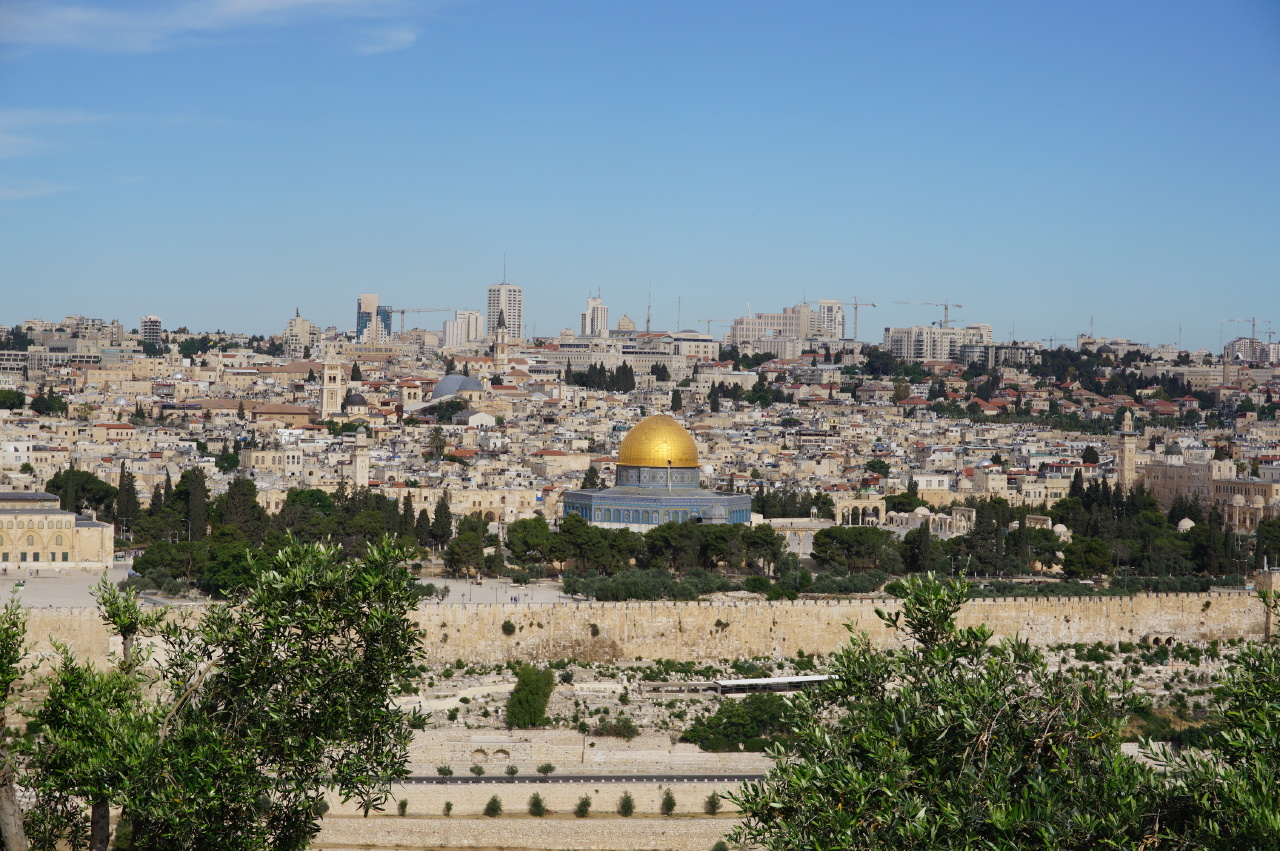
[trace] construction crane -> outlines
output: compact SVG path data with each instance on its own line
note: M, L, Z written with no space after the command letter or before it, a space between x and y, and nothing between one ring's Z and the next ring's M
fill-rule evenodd
M1222 323L1243 323L1247 322L1251 324L1250 345L1250 360L1255 360L1257 354L1256 349L1260 342L1257 337L1256 328L1257 324L1261 321L1263 324L1270 325L1270 320L1260 320L1256 316L1244 319L1225 319L1219 320L1221 329Z
M912 301L895 301L894 304L911 304L943 307L944 311L944 315L939 327L944 329L948 327L950 322L949 311L951 307L962 308L963 304L953 303L913 302Z
M412 313L435 312L448 312L454 310L451 308L427 308L423 309L390 309L389 313L400 313L400 332L402 335L405 331L405 313Z
M716 322L730 322L733 320L723 319L699 319L694 322L703 322L707 323L707 329L706 333L709 337L711 334L711 323Z
M853 309L853 339L856 344L858 341L858 312L860 307L878 307L877 304L869 302L860 302L857 296L854 296L853 301L840 301L836 303L846 306L851 306Z

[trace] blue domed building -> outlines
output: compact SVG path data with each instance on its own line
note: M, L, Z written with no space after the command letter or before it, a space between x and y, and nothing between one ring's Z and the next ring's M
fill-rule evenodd
M619 449L615 487L601 490L576 490L567 492L563 499L564 514L577 513L593 525L614 528L628 528L641 532L666 522L745 523L750 522L751 496L744 494L723 493L701 488L697 449L691 434L669 415L656 415L645 418L626 434Z

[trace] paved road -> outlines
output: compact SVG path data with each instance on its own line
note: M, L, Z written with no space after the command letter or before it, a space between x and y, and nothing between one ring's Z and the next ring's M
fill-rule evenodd
M761 780L767 775L761 774L721 774L717 775L699 774L617 775L589 775L555 774L546 776L525 774L509 776L499 774L479 776L412 776L403 781L409 783L444 785L486 783L513 783L517 784L550 783L662 783L695 782L738 783Z

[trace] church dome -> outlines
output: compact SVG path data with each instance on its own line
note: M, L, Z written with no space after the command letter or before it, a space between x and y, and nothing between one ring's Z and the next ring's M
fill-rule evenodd
M690 433L670 416L660 414L645 418L629 431L622 441L618 456L618 465L641 467L653 467L694 468L698 466L698 456L696 446Z
M456 373L450 373L440 380L433 389L431 398L436 399L444 396L455 395L464 391L483 391L483 386L476 378Z

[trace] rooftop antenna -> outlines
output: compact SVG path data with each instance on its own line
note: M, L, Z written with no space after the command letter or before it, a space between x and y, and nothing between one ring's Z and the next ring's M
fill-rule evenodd
M681 319L682 301L682 297L678 297L677 315L677 319L676 328L677 331L681 329Z
M648 299L646 315L645 330L646 334L651 332L651 319L652 297L652 285L649 281Z
M505 285L507 282L507 256L504 251L503 264L503 272L502 283Z

